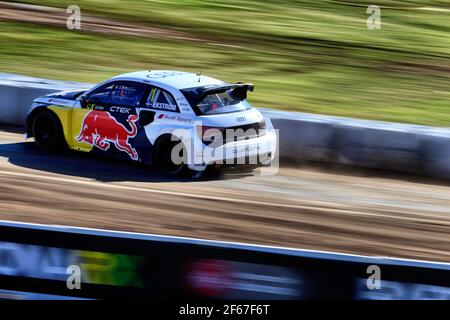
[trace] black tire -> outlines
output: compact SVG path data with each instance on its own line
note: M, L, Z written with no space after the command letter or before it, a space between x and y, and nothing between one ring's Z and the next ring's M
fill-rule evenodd
M256 164L246 164L248 165L244 165L241 167L237 167L237 171L243 173L247 174L254 173L254 171L260 166Z
M63 149L66 147L63 130L60 122L56 115L52 112L48 110L45 110L40 112L34 117L32 126L32 130L35 141L38 147L44 150L49 151L58 151Z
M181 142L178 140L172 141L171 136L165 136L167 137L160 138L155 145L154 153L153 154L154 162L158 169L163 172L170 175L184 175L187 171L187 157L185 148L183 148L180 155L182 158L182 162L178 164L173 161L172 156L172 152L175 147Z

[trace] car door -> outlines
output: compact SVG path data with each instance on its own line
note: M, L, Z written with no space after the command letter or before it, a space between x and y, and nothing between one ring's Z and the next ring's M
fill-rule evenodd
M78 134L74 137L76 141L83 144L92 146L92 152L108 153L114 156L127 158L133 160L139 160L139 155L134 146L134 140L137 135L139 130L137 109L141 104L146 88L144 84L138 82L128 81L117 81L98 88L86 96L82 104L82 109L85 109L85 114L81 122L81 127Z
M71 145L74 150L89 152L94 149L94 144L93 140L96 134L95 132L96 128L92 122L92 117L94 114L102 116L102 115L99 111L105 110L106 104L106 100L114 87L116 83L112 82L104 85L91 92L86 96L82 96L80 99L80 106L73 109L71 125L71 135L72 141ZM95 109L96 113L92 113Z

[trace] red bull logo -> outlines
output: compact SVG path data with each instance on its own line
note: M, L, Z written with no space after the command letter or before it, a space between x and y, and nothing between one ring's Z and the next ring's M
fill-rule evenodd
M93 110L88 113L83 120L82 129L76 139L80 142L84 142L94 146L106 152L110 148L110 144L113 143L118 150L125 152L129 155L132 160L138 160L138 154L128 141L130 138L134 138L137 134L137 129L136 122L138 119L138 115L130 115L127 120L131 130L128 129L107 112L103 111Z

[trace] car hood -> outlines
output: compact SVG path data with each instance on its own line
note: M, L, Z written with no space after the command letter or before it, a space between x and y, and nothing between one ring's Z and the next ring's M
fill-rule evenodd
M83 90L65 91L53 93L45 96L48 98L52 98L68 100L74 100L80 96L82 94L88 90L85 89Z

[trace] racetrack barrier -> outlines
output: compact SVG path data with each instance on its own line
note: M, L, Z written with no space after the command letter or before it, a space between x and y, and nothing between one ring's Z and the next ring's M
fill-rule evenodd
M40 96L60 91L81 89L90 87L93 85L91 84L65 81L57 81L11 74L0 74L0 123L19 126L24 126L26 117L34 99Z
M280 140L280 158L299 163L309 161L330 163L411 173L435 177L443 179L450 179L450 129L376 121L363 120L292 112L286 112L262 109L263 113L272 119L275 128L279 129Z
M169 298L199 298L219 300L240 299L263 300L288 299L450 299L450 264L334 253L184 238L71 227L42 225L0 221L0 297L19 299L25 298L42 299ZM77 288L77 275L81 281Z
M264 115L271 118L275 128L279 130L280 140L279 155L281 160L295 163L310 162L321 162L412 173L446 179L450 179L450 129L385 122L354 119L294 112L288 112L265 109L260 109ZM92 87L93 84L58 81L7 74L0 74L0 123L23 126L33 99L41 95L58 91Z

